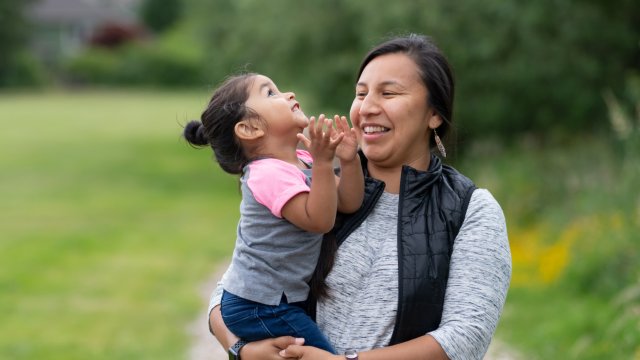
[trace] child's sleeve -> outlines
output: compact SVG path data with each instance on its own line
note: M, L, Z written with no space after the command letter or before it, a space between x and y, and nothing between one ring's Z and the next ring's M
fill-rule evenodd
M277 217L282 218L281 211L285 204L295 196L303 192L309 192L310 189L306 182L306 178L303 172L295 166L279 160L271 159L264 159L251 163L249 166L247 185L257 202L265 206Z
M311 164L313 163L313 159L311 155L308 151L299 149L297 150L296 151L297 157L307 164Z

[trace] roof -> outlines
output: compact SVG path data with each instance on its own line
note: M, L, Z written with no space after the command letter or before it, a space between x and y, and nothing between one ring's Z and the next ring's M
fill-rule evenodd
M64 23L87 22L87 21L97 23L108 22L133 23L137 22L137 8L140 0L37 0L30 8L28 13L30 18L35 21L42 23L57 24Z

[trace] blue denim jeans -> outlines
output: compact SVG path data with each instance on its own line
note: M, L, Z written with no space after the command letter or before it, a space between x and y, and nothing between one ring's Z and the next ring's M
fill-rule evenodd
M254 302L224 291L221 303L221 313L225 324L230 331L240 338L246 341L254 341L282 336L293 336L305 339L305 344L325 350L335 354L334 349L312 319L306 313L300 305L296 303L288 304L284 295L280 304L275 306Z

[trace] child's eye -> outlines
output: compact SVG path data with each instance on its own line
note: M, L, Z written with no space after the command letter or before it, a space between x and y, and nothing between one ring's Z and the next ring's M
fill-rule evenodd
M275 96L276 94L273 90L269 89L267 95L268 97Z

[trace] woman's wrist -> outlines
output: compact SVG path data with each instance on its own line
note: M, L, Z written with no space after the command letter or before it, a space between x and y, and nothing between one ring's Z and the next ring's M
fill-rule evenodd
M359 358L358 354L356 350L347 350L344 355L347 360L358 360Z

